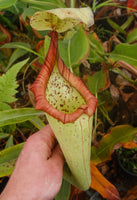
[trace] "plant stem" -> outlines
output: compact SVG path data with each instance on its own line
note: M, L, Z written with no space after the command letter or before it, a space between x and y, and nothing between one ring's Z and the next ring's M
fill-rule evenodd
M92 140L94 140L96 136L96 130L98 125L97 124L97 115L98 111L96 107L94 122L94 130L92 134ZM98 93L96 91L95 97L98 98Z
M110 125L114 126L114 123L110 118L107 111L103 105L102 104L99 108L105 118L106 118Z
M94 12L96 8L95 9L96 0L93 0L93 3L92 8L93 12Z
M69 67L70 70L73 74L72 64L71 63L70 50L71 41L69 39L68 46L68 55Z
M71 8L75 8L75 4L76 2L75 1L77 0L71 0L70 4L71 2L70 6Z
M90 38L89 41L90 45L95 51L96 49L97 54L100 54L98 55L104 59L104 61L108 62L107 54L102 52L98 49L97 48L95 44L90 41Z

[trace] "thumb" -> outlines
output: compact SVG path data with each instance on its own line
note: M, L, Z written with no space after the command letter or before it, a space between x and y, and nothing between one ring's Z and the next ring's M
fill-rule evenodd
M49 160L52 162L54 162L55 165L58 164L56 165L62 168L63 168L63 166L65 159L62 151L59 145L55 145L57 146L55 147Z

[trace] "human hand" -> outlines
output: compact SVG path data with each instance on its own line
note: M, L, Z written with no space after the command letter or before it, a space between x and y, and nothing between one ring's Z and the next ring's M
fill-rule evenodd
M61 186L62 181L63 171L64 158L59 146L60 145L56 145L56 140L52 131L49 125L48 125L31 136L29 138L25 144L16 163L15 168L8 182L6 187L0 196L0 200L52 200L58 192Z

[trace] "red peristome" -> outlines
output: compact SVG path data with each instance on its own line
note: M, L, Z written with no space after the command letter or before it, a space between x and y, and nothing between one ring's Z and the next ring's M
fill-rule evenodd
M36 102L36 109L41 110L42 110L58 120L62 121L62 123L68 123L73 122L78 118L84 113L90 116L94 114L97 104L97 100L90 92L81 80L81 79L77 77L68 70L70 69L67 68L62 60L59 55L58 46L58 37L57 32L53 31L52 32L51 41L49 49L42 68L35 81L30 88L30 89L34 94ZM81 105L77 110L72 113L64 113L56 109L50 105L45 96L45 92L47 84L56 61L57 59L57 65L60 73L69 84L77 90L81 95L84 99L86 103L86 105Z

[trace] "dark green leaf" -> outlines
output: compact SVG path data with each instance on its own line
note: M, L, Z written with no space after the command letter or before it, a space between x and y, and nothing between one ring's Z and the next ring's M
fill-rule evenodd
M63 60L65 63L67 67L72 67L74 65L79 63L83 60L87 58L89 51L89 41L85 33L82 29L79 29L73 36L71 39L65 40L59 42L59 49L60 55Z
M0 47L1 48L18 48L19 46L23 46L22 47L30 49L31 47L29 44L21 42L10 42L12 43L7 43Z
M8 104L0 102L0 111L5 110L11 109L11 108Z
M23 56L28 53L28 51L21 49L19 49L19 48L15 50L10 58L7 68L8 68L19 58Z
M25 20L27 16L31 16L29 17L33 16L33 15L36 11L32 8L29 7L29 8L24 9L23 15L22 16L24 20Z
M10 147L6 149L1 151L0 154L0 177L9 176L13 171L15 164L16 160L18 157L21 151L24 144L25 143L21 143L21 144L16 145L12 147Z
M17 0L0 0L0 10L1 10L5 8L9 7L15 4Z
M31 118L29 121L36 127L39 129L41 129L46 125L40 118L36 117L35 118Z
M21 15L22 13L25 9L26 7L27 9L27 3L24 3L20 2L17 0L16 3L8 8L6 8L6 11L10 11L9 12L14 14L15 15Z
M9 137L9 133L4 133L0 132L0 139L3 139Z
M104 57L103 57L105 54L103 47L100 40L98 39L96 34L94 33L93 33L89 35L90 44L91 48L90 49L90 53L88 58L90 63L100 63L104 61Z
M129 27L132 22L134 19L134 15L130 15L132 16L129 16L125 22L123 23L125 24L122 24L121 28L124 30Z
M35 9L35 11L49 10L52 9L57 8L66 7L62 0L19 0L22 2L29 3L30 7L34 9Z
M3 126L7 125L12 124L23 122L31 119L35 117L40 115L44 115L45 113L42 111L35 110L34 108L21 108L19 109L14 109L2 111L0 111L0 127Z
M6 144L5 149L13 146L13 135L10 135L10 136Z
M137 67L137 43L133 44L122 43L122 44L117 45L114 50L114 51L111 52L110 57L113 62L118 61L116 60L121 60L127 62L127 63L132 65L136 67Z
M129 43L137 40L137 28L134 28L136 29L132 29L134 30L132 31L127 35L127 39L126 42Z
M122 26L120 26L113 21L109 18L107 18L108 23L110 24L113 29L123 34L126 34L126 30L125 32L123 28L120 27Z
M41 55L36 52L32 50L30 45L26 43L18 42L10 42L12 43L7 43L5 44L1 47L0 48L19 48L31 53L33 53L33 54L43 58Z
M70 193L71 189L71 184L67 182L67 181L63 179L61 188L58 194L56 195L55 200L69 200Z
M118 3L113 2L113 0L109 0L105 1L102 3L100 1L100 3L96 5L96 0L93 1L94 3L92 7L93 11L95 11L95 10L105 6L118 6Z
M91 93L95 94L99 92L99 90L105 87L106 81L106 77L105 72L104 74L102 70L100 71L99 71L93 74L92 76L88 77L87 76L88 82L88 87L91 92Z

